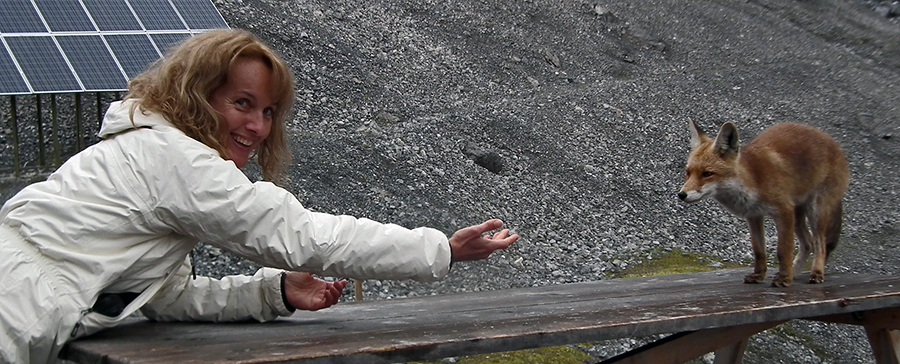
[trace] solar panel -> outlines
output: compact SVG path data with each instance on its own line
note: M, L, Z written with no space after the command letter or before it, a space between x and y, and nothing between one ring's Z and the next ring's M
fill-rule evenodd
M192 35L188 33L163 33L161 34L150 34L151 38L156 45L160 52L164 55L168 52L170 48L180 43Z
M125 2L120 0L82 0L95 21L100 31L119 31L142 30L140 25L131 10Z
M99 35L74 35L57 37L57 40L71 64L82 81L85 91L103 91L124 89L127 85L127 80L121 71Z
M12 58L4 47L0 53L0 94L6 94L29 93L28 85L25 82L12 59Z
M95 31L96 29L81 4L79 0L35 0L35 3L52 31L57 32L80 32Z
M0 9L4 9L0 13L0 33L47 32L46 28L43 22L38 15L37 11L29 1L15 0L0 0Z
M173 0L173 2L183 17L189 28L194 29L211 29L227 27L227 25L212 3L208 0Z
M5 38L9 48L16 57L22 70L35 92L64 91L81 91L82 89L51 36L20 36Z
M113 52L116 56L129 78L133 78L145 70L147 65L160 58L161 56L154 47L149 37L145 34L124 34L120 35L106 35L105 38Z
M194 34L217 28L229 27L210 0L0 0L0 95L38 93L125 90L128 80L144 71L148 65L160 58L169 48Z
M130 0L129 2L147 30L188 30L168 0Z

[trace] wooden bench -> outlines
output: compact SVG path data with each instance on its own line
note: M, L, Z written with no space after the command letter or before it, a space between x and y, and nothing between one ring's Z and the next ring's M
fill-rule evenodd
M268 323L156 323L138 319L69 344L63 354L66 359L81 363L284 363L387 363L438 359L446 357L673 333L660 341L608 360L607 363L682 363L710 352L716 352L715 363L739 363L749 336L789 320L806 319L864 326L878 363L897 364L900 342L896 329L900 328L900 277L847 274L829 274L823 284L812 285L799 282L788 288L774 288L766 284L747 285L741 282L746 269L604 281L493 291L347 303L316 312L303 312Z

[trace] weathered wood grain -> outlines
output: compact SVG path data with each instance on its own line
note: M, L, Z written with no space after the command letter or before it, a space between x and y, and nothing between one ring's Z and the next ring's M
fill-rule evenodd
M267 363L271 362L388 363L613 339L773 322L900 307L900 277L847 274L829 274L825 283L813 285L798 282L788 288L774 288L766 284L742 284L745 269L701 273L603 281L506 290L376 301L345 303L317 312L298 312L291 317L265 323L156 323L137 320L69 344L67 359L80 362L137 363Z

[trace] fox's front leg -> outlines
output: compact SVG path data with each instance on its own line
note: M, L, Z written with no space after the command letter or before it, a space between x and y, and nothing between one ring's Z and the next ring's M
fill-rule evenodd
M772 285L776 287L787 287L791 285L793 278L793 263L794 241L794 213L792 208L788 211L779 211L774 217L778 237L777 246L777 255L779 267L779 271L773 278Z
M754 270L752 274L749 274L744 277L744 283L760 283L764 281L767 269L765 244L764 225L764 221L763 217L754 217L746 219L749 227L751 242L754 258Z

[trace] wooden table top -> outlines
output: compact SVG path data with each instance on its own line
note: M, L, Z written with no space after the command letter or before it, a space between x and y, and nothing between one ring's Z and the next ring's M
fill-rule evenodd
M338 304L331 308L315 312L299 311L292 316L265 323L157 323L137 319L69 344L66 359L78 362L98 362L101 357L111 363L266 363L273 362L386 363L428 359L661 334L863 311L900 306L900 277L851 274L827 274L824 284L796 282L789 288L775 288L767 284L743 284L742 278L750 269L746 268L698 273L600 281L526 288Z

